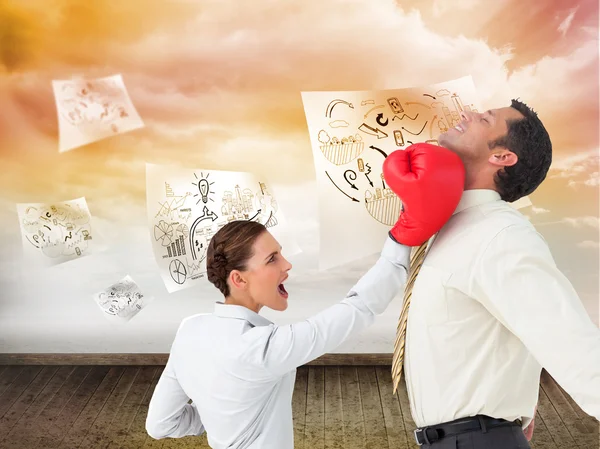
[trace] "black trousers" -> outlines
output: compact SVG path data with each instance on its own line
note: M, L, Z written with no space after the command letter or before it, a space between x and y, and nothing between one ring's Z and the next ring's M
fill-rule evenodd
M444 438L431 444L423 444L420 448L443 449L531 449L520 426L512 423L504 426L495 427L484 430L476 430L463 433L458 435L450 436Z

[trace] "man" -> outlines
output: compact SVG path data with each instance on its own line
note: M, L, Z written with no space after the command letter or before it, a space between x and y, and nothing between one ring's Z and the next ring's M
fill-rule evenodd
M434 238L414 285L407 323L404 373L413 417L418 428L415 432L417 442L431 448L529 448L523 431L533 420L539 392L540 373L543 366L588 414L600 419L600 331L590 319L569 281L557 268L545 241L526 218L508 204L535 191L545 178L551 163L552 143L537 114L522 102L513 99L511 106L480 113L464 111L459 124L439 137L439 144L460 156L466 169L465 190L454 214Z

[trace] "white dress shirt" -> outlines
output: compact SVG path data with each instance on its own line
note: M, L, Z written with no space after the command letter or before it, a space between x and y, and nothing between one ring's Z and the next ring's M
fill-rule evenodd
M524 428L530 423L538 399L541 368L545 368L572 397L585 412L600 419L600 331L590 318L569 281L557 268L545 240L528 220L492 190L469 190L464 192L455 213L434 239L414 285L407 327L405 377L413 418L417 426L421 427L479 414L510 420L522 419Z
M296 324L278 326L253 311L241 306L216 303L214 313L193 316L183 320L177 332L166 367L157 385L150 403L146 424L147 431L152 438L177 437L202 434L206 430L209 444L214 449L270 448L293 449L292 396L295 382L296 368L334 349L344 341L372 324L377 314L381 314L405 285L411 248L394 243L388 236L378 261L357 283L343 300L314 316Z

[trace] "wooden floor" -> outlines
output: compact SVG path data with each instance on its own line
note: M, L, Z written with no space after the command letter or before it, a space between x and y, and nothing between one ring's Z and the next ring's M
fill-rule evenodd
M205 436L179 439L154 440L147 435L144 427L149 400L163 368L159 366L38 366L0 366L0 448L12 449L82 448L208 448ZM415 426L411 419L406 391L402 389L396 397L392 395L391 377L388 366L343 366L305 366L298 369L293 401L293 411L296 448L316 449L321 448L416 448L411 432ZM548 375L544 374L541 381L540 398L532 447L539 449L599 449L598 421L586 415Z

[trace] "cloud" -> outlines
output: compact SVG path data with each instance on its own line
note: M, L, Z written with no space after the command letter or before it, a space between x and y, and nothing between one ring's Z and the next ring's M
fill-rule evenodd
M582 216L580 217L565 217L562 221L576 228L587 227L593 227L597 229L599 228L600 219L598 217L590 216Z
M531 210L534 214L540 214L549 213L550 211L541 207L539 207L533 206Z
M582 241L577 244L577 247L581 248L598 249L600 248L600 244L598 241L584 240L586 241Z
M560 24L557 29L562 35L564 38L571 25L574 17L579 7L578 6L574 8L572 8L569 12L569 13L565 18Z

